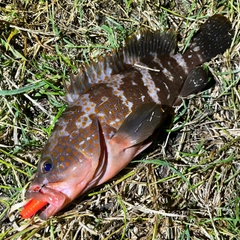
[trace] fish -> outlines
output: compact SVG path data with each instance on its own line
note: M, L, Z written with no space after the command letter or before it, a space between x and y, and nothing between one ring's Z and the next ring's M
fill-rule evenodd
M176 52L177 42L176 33L170 30L162 32L158 30L140 30L127 39L124 47L94 61L89 64L83 64L76 75L70 74L70 83L64 83L66 91L65 100L67 107L57 122L42 152L41 158L38 164L36 174L26 194L26 199L35 199L37 203L32 211L27 206L21 214L26 218L33 215L36 211L40 209L40 218L44 220L56 214L75 199L92 188L102 184L117 175L134 158L151 144L167 118L174 113L174 108L181 103L183 98L201 91L207 86L208 76L202 64L210 60L230 47L233 36L232 24L227 18L219 14L215 14L207 19L192 38L190 43L185 52L181 53Z

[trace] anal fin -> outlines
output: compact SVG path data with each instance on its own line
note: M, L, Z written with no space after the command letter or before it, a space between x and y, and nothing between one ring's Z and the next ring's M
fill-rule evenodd
M202 66L194 68L191 72L190 72L185 81L179 96L175 102L174 105L178 105L181 101L181 97L186 97L192 94L194 94L201 91L207 84L208 82L208 76L206 72Z

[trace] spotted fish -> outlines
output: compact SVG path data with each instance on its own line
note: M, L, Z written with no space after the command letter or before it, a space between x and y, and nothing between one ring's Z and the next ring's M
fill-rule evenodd
M166 118L171 114L174 106L180 103L182 98L202 90L207 85L207 74L200 65L226 50L231 45L232 35L231 24L228 19L220 15L214 15L203 24L193 38L185 53L175 53L176 43L176 35L170 31L161 33L157 31L152 32L148 30L141 31L127 39L125 47L89 65L84 65L77 75L71 75L70 84L65 86L66 90L65 100L67 104L66 110L59 119L44 149L38 166L36 175L25 196L29 199L36 199L37 203L42 202L49 204L41 211L40 218L45 219L55 214L76 198L91 188L109 180L125 167L131 160L151 144L157 131Z

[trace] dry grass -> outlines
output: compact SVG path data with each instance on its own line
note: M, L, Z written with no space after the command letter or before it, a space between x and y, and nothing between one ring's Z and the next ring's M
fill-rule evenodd
M0 67L0 235L0 239L225 239L240 239L240 177L240 85L239 28L240 30L239 0L207 1L136 1L132 0L118 1L111 0L93 1L76 0L72 1L57 0L53 1L40 1L28 0L12 1L0 1ZM179 33L179 48L184 49L192 34L206 18L218 12L229 17L235 30L235 36L230 50L211 61L207 65L216 83L213 87L200 94L188 98L183 105L176 109L176 116L172 127L167 136L157 142L137 158L140 162L134 161L111 181L91 191L81 199L75 201L59 215L43 222L37 217L30 220L20 220L18 209L23 205L24 195L36 167L43 146L55 122L65 107L60 97L64 95L63 80L68 79L71 72L84 62L104 54L113 48L122 46L125 37L140 28L162 29L171 28Z

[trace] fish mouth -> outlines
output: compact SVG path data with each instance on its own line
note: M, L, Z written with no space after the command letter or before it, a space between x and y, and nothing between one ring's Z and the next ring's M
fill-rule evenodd
M32 185L29 189L26 194L26 198L29 199L35 199L40 201L44 201L48 203L46 207L43 207L40 211L40 219L45 220L56 213L67 205L71 200L66 194L61 191L56 190L54 189L50 186L43 186L41 187Z

